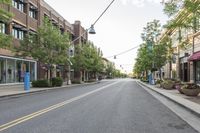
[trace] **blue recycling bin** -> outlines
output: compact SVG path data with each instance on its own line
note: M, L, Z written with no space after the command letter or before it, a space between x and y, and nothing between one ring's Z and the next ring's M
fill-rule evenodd
M28 72L26 72L24 76L24 90L28 91L29 89L30 91L30 73Z

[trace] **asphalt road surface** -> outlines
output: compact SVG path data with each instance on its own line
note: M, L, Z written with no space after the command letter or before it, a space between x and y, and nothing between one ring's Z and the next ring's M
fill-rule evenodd
M107 80L99 83L79 86L49 91L37 94L29 95L25 96L0 99L0 132L7 133L197 133L194 129L169 109L140 86L133 79L120 79L116 80Z

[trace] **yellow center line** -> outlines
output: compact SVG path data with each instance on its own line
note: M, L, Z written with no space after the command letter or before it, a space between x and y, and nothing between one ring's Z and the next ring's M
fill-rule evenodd
M81 95L65 101L51 106L46 108L30 114L19 118L9 122L2 125L0 125L0 132L7 129L19 124L23 122L27 121L43 114L56 109L68 104L83 98L87 96L102 90L119 82L115 82L110 84L109 84L105 86L101 87L97 89Z

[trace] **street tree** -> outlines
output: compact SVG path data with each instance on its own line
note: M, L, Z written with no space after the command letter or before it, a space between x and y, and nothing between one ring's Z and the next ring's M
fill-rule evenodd
M83 72L83 71L89 74L90 75L94 75L96 76L103 71L103 63L102 56L102 51L98 48L91 42L88 41L82 45L76 45L75 48L75 55L72 59L73 64L73 68L78 72Z
M143 74L146 78L149 71L154 72L152 71L160 70L163 65L165 65L167 58L167 45L166 45L163 43L158 42L158 36L160 35L161 31L161 26L159 20L153 20L152 22L148 22L146 28L145 26L143 32L141 35L142 41L143 39L143 44L141 44L137 54L136 62L134 66L134 70L133 71L139 75Z
M36 34L28 34L21 43L20 46L15 48L15 51L17 55L25 57L31 57L36 60L46 65L47 66L49 66L50 72L50 79L51 79L53 67L53 65L57 64L61 64L63 65L67 63L68 61L67 51L68 51L70 41L70 37L69 34L65 33L62 34L58 27L54 26L51 21L47 18L45 18L42 25L38 28Z
M160 20L153 20L152 22L148 22L146 28L145 26L142 35L141 33L142 40L143 38L144 43L139 52L139 56L141 56L142 60L143 61L139 61L145 63L147 59L149 60L148 63L150 64L146 64L146 69L150 67L151 67L150 70L153 71L160 69L164 64L166 60L166 46L163 44L158 42L158 37L160 36L161 32L161 25L159 21Z
M115 68L114 63L110 62L107 63L106 72L107 78L113 78L114 76Z
M11 47L10 43L11 44L12 37L10 35L6 35L6 34L0 32L0 48L9 48ZM12 16L12 15L11 13L7 11L2 8L0 8L0 18L1 22L5 23L3 24L7 24L9 23ZM11 4L11 0L0 0L0 5L4 5L9 6ZM0 28L3 28L2 25Z

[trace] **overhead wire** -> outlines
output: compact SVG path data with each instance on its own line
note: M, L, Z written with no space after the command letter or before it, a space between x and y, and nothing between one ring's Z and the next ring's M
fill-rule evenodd
M129 52L135 49L141 45L138 45L134 47L124 51L117 54L115 54L111 56L105 57L106 58L111 58L124 54Z

